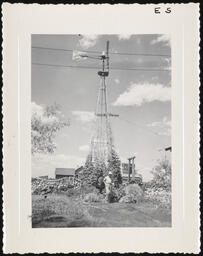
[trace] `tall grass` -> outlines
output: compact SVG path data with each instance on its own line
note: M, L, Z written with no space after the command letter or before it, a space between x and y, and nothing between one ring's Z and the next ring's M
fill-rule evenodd
M65 222L63 223L66 227L85 226L97 226L97 220L95 219L89 214L87 206L84 206L81 201L74 201L69 198L65 195L59 194L61 195L53 194L44 199L40 196L33 196L32 205L32 223L34 228L37 225L42 224L46 222L54 222L58 220Z

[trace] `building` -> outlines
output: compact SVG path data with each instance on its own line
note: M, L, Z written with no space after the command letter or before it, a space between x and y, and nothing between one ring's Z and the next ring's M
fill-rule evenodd
M128 181L129 173L128 167L128 163L122 163L121 166L121 170L122 180L125 181L123 182ZM132 170L131 171L132 173Z
M66 177L75 177L75 169L73 168L56 168L55 171L55 178L58 179Z
M121 166L121 173L123 182L126 183L124 182L136 183L140 185L142 185L143 182L142 175L138 174L136 170L135 171L134 178L133 180L132 173L132 164L130 164L130 168L129 169L129 164L127 163L122 163ZM129 170L130 172L130 177L129 175ZM130 178L130 181L129 179Z
M48 179L48 175L43 175L45 176L39 176L39 178L44 179Z
M79 178L79 174L82 173L82 172L84 168L83 166L80 167L75 170L75 178Z

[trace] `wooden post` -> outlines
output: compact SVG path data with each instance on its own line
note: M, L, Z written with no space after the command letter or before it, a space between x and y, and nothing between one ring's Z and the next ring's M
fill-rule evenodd
M128 180L130 183L130 170L132 170L132 180L136 179L135 178L135 159L136 157L135 156L133 157L128 158L129 163L128 168Z
M136 179L135 178L135 162L134 164L135 157L133 157L132 160L132 180Z
M129 160L128 169L128 180L130 183L130 171L131 159L129 157L128 162Z

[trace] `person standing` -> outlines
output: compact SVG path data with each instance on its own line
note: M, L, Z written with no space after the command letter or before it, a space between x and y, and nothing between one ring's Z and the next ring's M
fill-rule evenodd
M111 192L112 184L113 186L112 177L112 172L109 172L107 176L104 178L104 182L106 191L106 201L110 202L109 201L109 197Z
M95 186L99 189L99 193L102 194L103 189L105 188L104 179L102 175L98 178L97 182L97 186Z

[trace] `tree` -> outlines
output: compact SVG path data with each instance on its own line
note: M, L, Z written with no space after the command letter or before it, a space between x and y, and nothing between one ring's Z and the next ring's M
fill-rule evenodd
M83 185L93 185L95 183L96 179L96 177L93 162L92 164L92 159L91 154L88 154L85 164L82 170L79 174L79 178L81 181Z
M92 160L92 156L90 152L87 157L85 165L82 171L79 176L79 178L82 182L83 184L88 185L96 186L97 185L97 181L100 176L104 173L106 168L105 165L96 160L95 161L93 164Z
M97 180L100 176L104 176L107 172L107 168L104 162L100 161L96 159L94 164L94 168L95 174L97 178Z
M146 183L145 190L145 197L154 202L158 202L159 203L165 207L170 208L171 206L171 165L169 161L164 159L161 159L157 164L152 172L153 176L153 178L150 182Z
M152 170L153 178L151 182L150 182L152 187L158 188L162 188L167 191L171 191L171 165L169 161L164 159L163 159L158 162L158 163L155 167L153 171Z
M108 161L108 166L103 162L98 159L95 159L93 164L91 153L87 156L86 162L83 170L79 178L81 179L84 184L87 184L95 186L97 185L97 181L99 177L105 175L110 171L112 172L113 176L113 181L114 183L116 188L119 187L119 184L122 184L121 167L120 168L121 163L119 158L115 150L112 150L112 152L111 156Z
M54 139L58 131L59 131L64 127L69 125L69 124L66 120L65 122L64 116L60 110L60 109L59 105L55 104L51 106L44 107L36 104L33 101L32 106L31 127L31 136L32 150L32 154L37 153L53 153L56 147L55 142L54 144Z
M108 171L111 171L113 175L113 179L115 186L115 187L119 187L120 184L122 184L121 167L121 162L118 155L114 149L113 148L111 155L111 156L108 161Z

